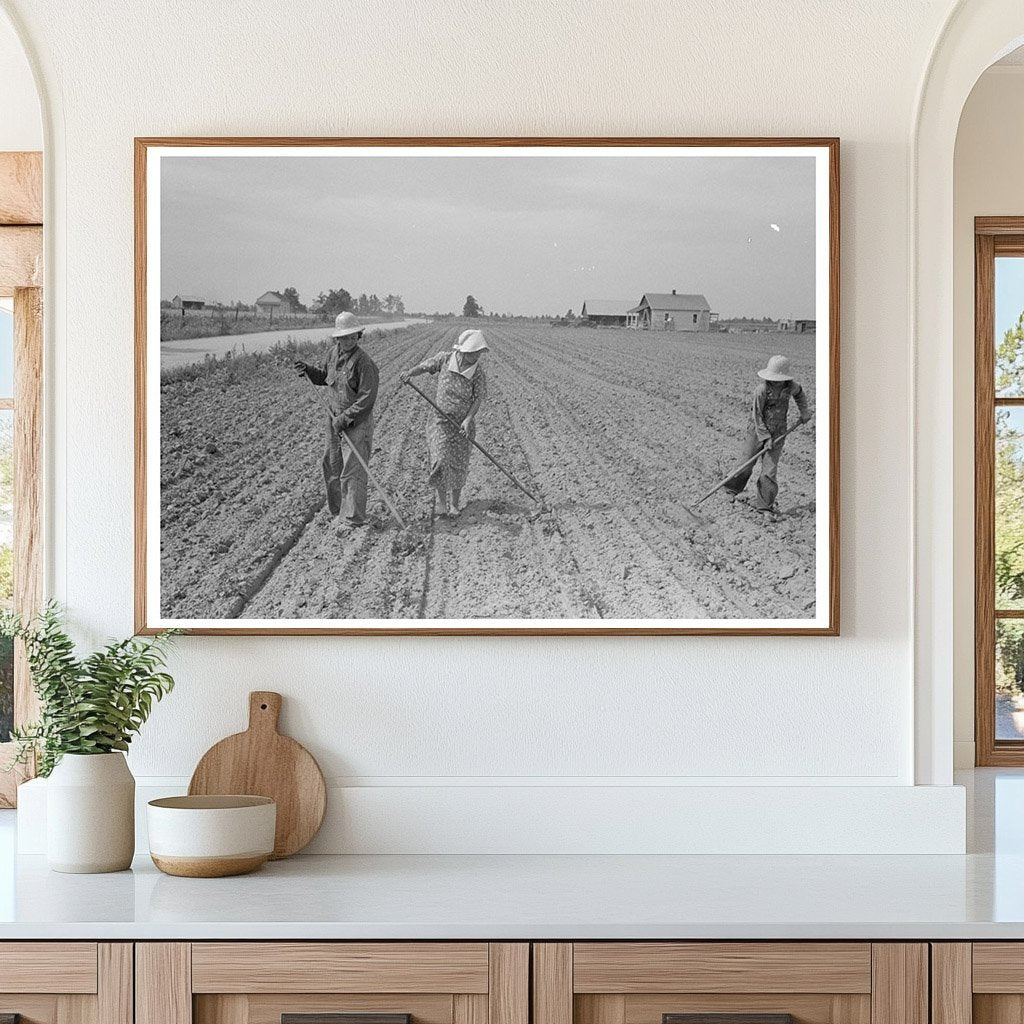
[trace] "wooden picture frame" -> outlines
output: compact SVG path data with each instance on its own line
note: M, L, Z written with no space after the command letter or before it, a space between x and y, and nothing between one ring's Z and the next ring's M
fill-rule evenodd
M839 498L839 342L840 308L839 140L835 138L418 138L188 138L143 137L135 139L135 328L136 350L135 461L135 608L137 633L150 634L172 625L198 634L317 635L781 635L834 636L839 635L840 593ZM178 289L162 280L153 263L160 211L160 168L175 157L272 156L369 154L400 155L414 150L433 155L452 153L545 156L602 154L663 157L669 155L767 158L787 154L815 158L815 287L818 334L827 336L813 361L818 405L828 410L812 422L814 440L811 464L818 468L811 489L815 531L813 570L814 580L813 611L803 616L707 619L565 619L432 619L340 617L328 620L247 618L242 615L201 617L166 614L161 606L160 569L159 477L158 464L160 412L155 397L160 376L153 359L169 350L158 341L159 308L153 304ZM176 294L183 317L188 299ZM826 480L817 483L822 466L827 467ZM747 399L738 393L736 400L741 407ZM721 459L735 459L731 449Z

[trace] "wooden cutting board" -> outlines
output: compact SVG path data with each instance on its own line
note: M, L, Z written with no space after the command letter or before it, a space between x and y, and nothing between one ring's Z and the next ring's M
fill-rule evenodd
M235 794L257 795L273 798L277 805L275 845L271 859L279 859L293 855L307 846L320 828L326 810L326 789L322 772L312 755L295 740L278 733L278 722L282 704L282 696L276 692L256 691L249 694L249 724L247 730L227 737L216 744L201 758L193 774L188 791L190 795Z

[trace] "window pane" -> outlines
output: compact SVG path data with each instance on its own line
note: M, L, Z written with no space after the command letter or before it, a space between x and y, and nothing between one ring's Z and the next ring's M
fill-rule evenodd
M10 607L13 600L13 414L10 410L0 410L0 606ZM11 642L0 638L0 742L7 742L13 723L13 646Z
M1024 397L1024 257L997 257L995 261L995 386L997 397Z
M13 398L13 314L8 310L0 306L0 397Z
M1024 609L1024 408L1014 407L996 409L995 442L995 605L997 610Z
M996 710L996 740L1024 740L1024 621L996 620Z

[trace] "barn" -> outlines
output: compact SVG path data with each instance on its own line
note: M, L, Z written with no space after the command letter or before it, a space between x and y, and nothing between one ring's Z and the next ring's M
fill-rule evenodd
M634 304L632 300L620 300L593 299L584 301L581 311L581 318L599 326L627 326L630 312L633 308Z
M638 329L665 331L690 332L708 332L710 323L711 311L707 299L702 294L678 294L674 288L670 293L645 293L638 304L628 312L635 317Z
M202 310L205 305L205 300L201 297L190 295L175 295L171 303L173 308L185 310Z
M288 315L292 313L291 304L279 293L275 291L268 291L255 300L256 316L267 316L272 320L276 316Z

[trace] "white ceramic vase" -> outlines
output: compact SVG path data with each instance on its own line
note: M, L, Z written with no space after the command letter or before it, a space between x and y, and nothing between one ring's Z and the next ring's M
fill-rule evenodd
M47 783L47 862L52 870L70 873L100 873L124 870L130 867L134 852L135 832L134 814L135 781L121 752L87 755L65 754L49 777Z

